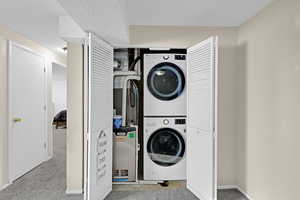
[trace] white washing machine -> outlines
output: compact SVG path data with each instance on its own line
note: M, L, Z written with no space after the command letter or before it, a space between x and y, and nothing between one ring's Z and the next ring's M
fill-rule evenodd
M186 118L153 118L144 118L144 180L160 181L163 180L186 180Z
M186 54L144 54L144 117L153 116L186 116L186 72Z

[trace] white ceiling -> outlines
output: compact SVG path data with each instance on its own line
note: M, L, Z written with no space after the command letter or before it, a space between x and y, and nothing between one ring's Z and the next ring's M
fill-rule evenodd
M66 15L64 10L56 0L5 0L5 2L1 1L0 12L0 24L1 24L22 35L38 43L43 46L48 48L58 53L64 54L59 49L65 46L65 42L59 37L58 32L58 16Z
M254 15L261 9L273 0L179 0L116 0L107 2L106 0L59 0L79 24L86 30L95 31L92 29L101 30L103 34L112 37L119 33L117 26L120 26L122 30L125 29L125 24L136 25L165 25L188 26L238 26ZM59 37L58 30L58 16L68 15L57 0L2 0L0 8L0 24L4 25L16 32L58 53L62 53L61 48L65 46L65 42ZM122 23L113 19L119 19L123 16L122 11L128 19L124 18ZM116 1L123 5L116 7ZM110 10L102 5L109 5ZM82 7L86 8L89 3L89 9L83 9ZM100 25L102 21L106 28ZM78 8L80 4L85 5ZM106 13L106 17L102 16ZM115 6L114 10L112 6Z
M125 44L129 42L128 27L127 19L125 11L125 0L58 0L63 7L78 25L84 30L93 32L100 36L110 43L112 44L125 43Z
M164 25L187 26L238 26L245 22L250 18L258 13L259 10L263 8L273 0L127 0L127 6L128 20L130 25Z

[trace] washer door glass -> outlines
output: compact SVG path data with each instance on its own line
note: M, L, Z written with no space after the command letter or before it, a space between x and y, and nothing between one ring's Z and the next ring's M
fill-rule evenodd
M163 128L163 129L158 130L151 135L148 141L147 146L147 151L150 158L153 162L161 166L170 166L174 165L180 161L183 157L185 152L185 141L181 134L175 130L167 128Z
M152 94L152 95L161 100L167 101L172 100L180 96L184 89L185 85L185 79L184 74L180 68L176 65L172 63L166 62L159 64L152 68L152 69L148 75L147 81L148 87L148 88Z

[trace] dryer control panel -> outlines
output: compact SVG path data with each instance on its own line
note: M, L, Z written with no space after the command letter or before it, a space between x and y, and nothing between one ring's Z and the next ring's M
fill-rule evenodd
M186 55L175 55L175 60L186 60Z
M186 124L186 119L175 119L175 124L178 125L182 124Z

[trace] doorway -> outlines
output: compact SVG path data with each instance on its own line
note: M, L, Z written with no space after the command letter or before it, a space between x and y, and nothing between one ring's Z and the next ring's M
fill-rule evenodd
M66 93L67 71L65 66L56 63L52 63L52 98L54 117L53 122L55 126L55 129L66 129L66 119L67 115L66 106L66 98L67 94Z
M9 87L9 116L10 122L9 145L9 172L10 184L4 189L0 191L0 199L64 199L66 182L66 128L65 123L60 123L57 130L55 125L52 132L47 132L47 128L52 125L46 121L54 121L51 118L61 110L66 108L66 67L49 61L45 55L39 55L32 50L10 41L9 46L9 77L8 81ZM53 96L54 104L47 107L47 97L51 100L50 96ZM47 115L50 110L53 115ZM51 116L50 120L46 119ZM52 91L55 94L51 95Z
M12 182L24 175L47 159L46 114L46 77L45 62L44 57L16 43L9 41L9 61L8 84L8 98L9 106L8 110L9 116L9 157L9 181Z

